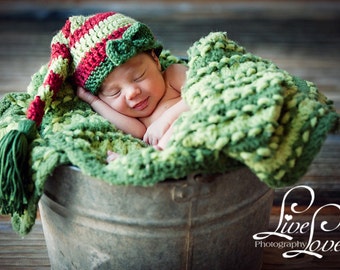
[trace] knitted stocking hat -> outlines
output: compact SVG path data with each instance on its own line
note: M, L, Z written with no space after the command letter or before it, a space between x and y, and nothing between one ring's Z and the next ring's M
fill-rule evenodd
M27 119L19 123L18 130L12 130L3 137L0 142L0 174L1 180L0 197L2 197L1 206L3 212L12 213L17 212L22 213L27 203L25 191L28 187L26 186L27 170L27 156L29 144L37 135L37 129L40 125L46 111L67 78L72 79L75 84L83 87L95 95L103 81L114 68L122 64L138 53L153 49L158 56L163 48L147 26L133 19L118 13L108 12L85 17L81 16L74 16L69 18L61 30L53 37L51 45L51 55L45 79L27 110Z

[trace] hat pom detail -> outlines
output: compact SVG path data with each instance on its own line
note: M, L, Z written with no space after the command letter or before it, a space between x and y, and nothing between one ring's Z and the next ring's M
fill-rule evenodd
M1 207L0 209L2 214L9 214L13 215L15 212L21 214L23 213L27 205L27 193L28 193L26 177L27 177L27 155L29 152L29 146L30 142L36 135L36 125L34 121L27 119L20 122L19 121L18 130L12 130L3 137L0 142L0 163L1 161L0 170L0 199Z

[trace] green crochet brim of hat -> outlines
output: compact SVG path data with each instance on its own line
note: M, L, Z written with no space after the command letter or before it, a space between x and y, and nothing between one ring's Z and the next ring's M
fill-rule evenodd
M330 129L337 123L339 117L332 106L332 102L328 100L319 92L314 84L292 76L280 69L270 61L262 59L250 53L233 41L228 39L224 33L212 33L198 41L188 50L188 66L187 81L182 90L183 98L190 107L190 111L183 113L175 123L174 132L167 148L162 151L158 151L139 140L118 130L76 97L70 83L66 83L44 118L37 138L31 144L29 176L26 187L28 195L27 207L23 214L14 214L12 220L14 229L22 235L29 233L35 220L38 202L42 194L45 181L57 166L64 164L72 164L80 168L83 173L100 179L114 185L135 185L148 186L170 178L179 179L193 172L222 172L242 166L246 166L257 175L259 179L271 187L280 187L293 184L303 175L319 150ZM47 69L45 65L33 77L27 93L10 93L1 100L0 109L0 138L9 130L15 128L20 120L25 118L25 112L28 105L42 81ZM160 54L163 67L180 61L168 52ZM108 164L105 162L107 150L111 150L121 154L120 158Z

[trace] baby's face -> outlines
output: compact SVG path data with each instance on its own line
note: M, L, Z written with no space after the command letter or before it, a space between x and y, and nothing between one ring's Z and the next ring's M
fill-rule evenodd
M140 53L112 71L104 81L98 95L100 99L101 99L115 110L125 115L137 118L150 116L164 95L165 93L165 83L158 59L155 55L151 55L144 53Z

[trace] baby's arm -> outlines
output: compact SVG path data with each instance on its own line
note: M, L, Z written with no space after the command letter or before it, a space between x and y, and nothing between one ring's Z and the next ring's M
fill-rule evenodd
M130 134L135 137L139 138L143 138L146 131L145 125L136 118L129 117L118 112L109 106L109 105L99 98L81 87L78 87L77 92L77 96L81 99L89 104L95 111L113 124L119 129L126 133Z
M166 111L155 121L150 125L146 131L144 136L143 139L146 143L153 145L157 145L162 138L167 132L175 121L181 114L182 112L186 111L190 110L189 109L188 105L183 101L185 100L181 100L172 106ZM161 148L164 148L164 143L168 141L163 139L163 144ZM169 133L166 137L169 139Z
M189 106L182 100L181 100L167 110L155 121L149 126L143 138L144 141L152 145L158 146L163 149L164 148L172 133L172 129L169 130L175 120L180 116L182 112L189 110ZM178 92L181 93L181 89L186 79L186 75L187 67L183 65L179 64L174 64L169 67L165 72L165 80L169 87ZM158 144L162 141L161 145Z

